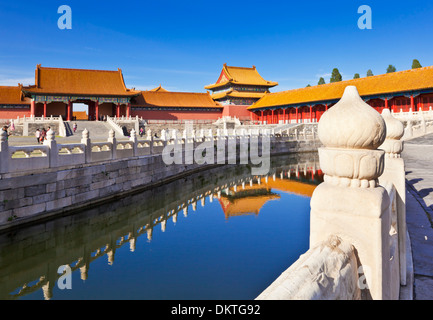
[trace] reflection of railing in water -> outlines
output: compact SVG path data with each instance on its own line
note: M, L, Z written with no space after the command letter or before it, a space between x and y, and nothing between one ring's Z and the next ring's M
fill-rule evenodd
M50 299L56 282L62 275L57 273L58 267L62 265L68 265L73 272L79 269L82 281L87 279L90 263L103 256L107 255L109 265L114 263L116 250L129 243L131 253L135 250L136 239L144 234L150 242L152 238L154 228L160 225L161 231L165 232L167 220L171 219L175 224L179 213L187 217L190 205L194 212L199 201L203 208L206 204L206 197L210 203L221 195L221 191L231 188L241 188L246 184L252 184L265 183L267 179L278 177L286 179L298 177L304 179L313 176L317 177L319 170L317 161L306 161L301 164L293 164L281 166L276 169L271 169L269 176L251 176L247 168L239 173L239 168L231 167L235 174L231 171L216 169L212 172L221 172L222 178L211 173L206 176L215 177L218 182L210 181L198 188L192 183L190 189L195 189L191 192L187 190L189 196L174 197L181 200L174 200L158 209L146 208L142 211L129 214L127 206L119 204L119 210L124 210L121 214L112 212L118 220L104 230L98 230L100 234L91 231L92 229L87 227L88 223L85 224L89 233L83 236L76 247L69 248L70 244L64 243L68 246L67 250L53 248L56 252L56 261L52 263L44 258L43 253L40 254L41 263L32 263L33 270L26 270L22 277L29 275L29 280L20 285L18 281L14 281L13 271L6 272L2 277L8 277L6 281L17 282L2 285L6 292L0 292L0 299L16 299L42 289L45 299ZM84 243L89 248L97 248L92 250L78 247ZM124 202L130 204L136 202L125 199ZM148 209L152 214L142 216ZM133 215L134 220L122 215ZM121 221L128 221L129 225L125 226ZM57 256L57 252L62 252L63 256ZM111 212L106 215L111 218ZM31 260L38 260L32 256ZM0 283L6 283L3 279ZM143 201L143 206L147 204ZM18 269L23 269L20 265ZM140 210L141 206L136 207Z

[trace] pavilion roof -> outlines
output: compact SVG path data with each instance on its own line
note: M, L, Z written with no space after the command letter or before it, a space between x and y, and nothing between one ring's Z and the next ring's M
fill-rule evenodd
M209 93L178 92L160 91L142 91L141 94L134 98L134 101L132 102L132 106L157 107L188 107L223 108L220 104L212 99Z
M257 86L272 87L279 84L276 82L268 81L262 78L254 66L251 68L242 67L228 66L224 64L219 78L216 83L211 85L205 86L205 89L209 89L211 90L229 84L249 85L253 86Z
M227 97L243 98L258 99L263 97L266 93L264 92L242 92L236 91L231 88L230 90L222 92L214 93L210 96L215 100L221 99Z
M160 84L159 86L155 88L150 90L150 91L157 92L168 92L168 90L164 89Z
M18 83L18 86L0 86L0 104L30 104L30 98L24 97L23 93L22 92L22 85Z
M247 109L251 110L275 106L296 105L337 100L342 97L345 87L350 85L356 86L360 96L391 95L399 93L423 90L433 88L433 66L420 68L355 79L302 88L285 91L265 94L266 95Z
M78 69L56 68L42 67L38 64L35 71L35 85L23 88L26 92L40 94L63 94L86 95L122 96L129 96L140 93L138 91L127 89L125 85L121 69L115 71Z

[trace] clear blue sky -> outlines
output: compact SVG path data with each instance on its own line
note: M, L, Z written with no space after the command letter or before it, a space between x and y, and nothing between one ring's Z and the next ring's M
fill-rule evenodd
M316 84L321 75L328 84L331 71L335 67L339 68L344 80L353 78L354 72L364 76L369 68L376 74L385 73L387 66L392 63L399 70L409 69L414 58L418 59L423 66L433 65L433 1L356 1L352 0L336 1L223 1L101 1L97 0L77 1L72 0L52 1L1 1L0 9L0 85L34 84L34 67L39 63L48 67L84 68L114 70L122 69L127 86L139 89L149 89L161 85L169 90L205 92L204 86L216 81L223 64L248 67L255 65L265 79L280 82L272 91L279 91ZM57 13L58 6L68 4L72 10L72 30L60 30L57 26L57 21L61 15ZM358 7L365 4L372 8L372 30L362 30L358 28Z

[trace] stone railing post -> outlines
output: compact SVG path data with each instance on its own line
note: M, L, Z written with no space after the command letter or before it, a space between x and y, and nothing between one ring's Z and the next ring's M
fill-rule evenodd
M137 140L136 133L135 129L132 129L130 133L130 139L128 139L132 142L133 146L133 156L137 156Z
M49 155L48 153L49 160L49 166L50 168L55 167L57 167L58 163L58 148L57 143L55 139L55 134L53 130L49 129L46 134L46 140L44 140L43 144L49 147Z
M405 168L404 161L400 155L403 150L403 141L399 140L404 136L404 126L400 121L393 117L388 109L384 109L382 112L382 116L386 124L386 138L384 142L379 148L385 151L385 161L384 172L379 178L379 182L382 184L386 182L392 182L396 190L397 222L398 234L400 269L400 281L402 285L406 285L406 234L407 230L406 221L406 197L405 174Z
M408 139L411 138L412 138L413 134L412 120L408 120L407 123L405 130L404 138Z
M85 145L84 149L85 155L85 161L86 163L90 163L92 160L92 148L91 141L89 137L89 132L86 127L82 132L82 136L81 143Z
M111 128L109 132L109 136L107 140L107 141L111 143L111 147L112 159L117 159L117 142L115 136L115 131L112 129Z
M9 172L9 161L10 157L9 152L8 139L7 132L2 130L0 130L0 173L5 173Z
M318 136L324 147L319 149L320 166L325 174L323 183L316 188L311 199L310 238L310 248L331 236L335 235L352 244L356 251L359 264L358 272L361 279L366 281L359 281L362 299L391 299L390 284L390 251L389 238L390 224L389 207L390 201L387 191L378 184L378 178L383 173L385 151L376 149L384 142L386 135L386 125L380 114L364 102L360 97L355 86L348 86L339 102L323 114L318 125Z

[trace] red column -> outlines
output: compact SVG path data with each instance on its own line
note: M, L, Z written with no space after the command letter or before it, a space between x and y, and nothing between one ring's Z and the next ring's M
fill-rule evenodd
M127 106L126 113L126 117L129 118L130 114L130 103L128 103Z
M312 106L311 105L309 106L310 110L310 123L312 123Z
M264 117L264 111L263 110L259 111L261 112L260 119L260 120L263 125Z
M298 123L298 109L296 106L296 123Z
M116 109L116 115L119 119L120 115L120 104L117 104Z
M43 113L44 117L47 117L47 103L45 100L44 105L44 109Z
M411 95L410 100L410 106L413 113L415 111L414 106L414 99L413 95Z
M325 104L325 111L329 110L328 109L328 104Z
M71 121L72 119L72 102L70 101L68 102L67 111L67 121Z
M95 111L96 121L99 121L99 103L97 100L95 103Z
M30 111L30 115L34 117L35 115L35 102L33 99L31 102Z
M286 120L286 108L284 108L283 111L283 121L285 124Z
M273 124L275 122L274 119L274 110L272 110L271 113L271 122L269 123Z

